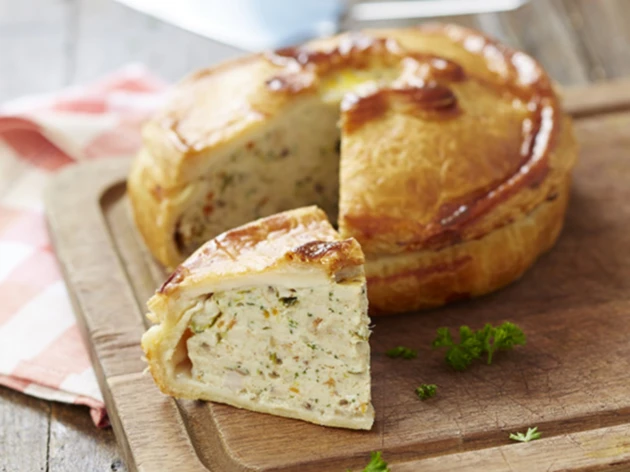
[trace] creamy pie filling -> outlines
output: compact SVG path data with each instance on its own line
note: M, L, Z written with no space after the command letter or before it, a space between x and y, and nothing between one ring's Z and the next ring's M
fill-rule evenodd
M186 356L179 355L178 382L191 383L228 397L254 403L267 408L305 409L322 416L364 416L370 405L369 334L365 280L361 278L306 287L289 288L266 285L218 292L199 298L182 318L188 328L184 335Z

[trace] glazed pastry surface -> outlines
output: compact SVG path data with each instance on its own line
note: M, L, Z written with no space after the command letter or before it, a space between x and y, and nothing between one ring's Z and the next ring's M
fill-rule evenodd
M306 204L319 204L339 226L340 235L357 239L365 252L370 302L374 312L391 313L435 306L457 299L488 293L518 278L556 239L560 231L577 152L570 119L563 112L549 77L530 56L502 45L473 30L451 25L431 25L408 29L363 31L315 41L301 46L251 56L196 73L180 84L171 103L145 127L144 146L130 175L129 188L136 221L152 253L163 263L172 267L206 240L226 229L264 215Z

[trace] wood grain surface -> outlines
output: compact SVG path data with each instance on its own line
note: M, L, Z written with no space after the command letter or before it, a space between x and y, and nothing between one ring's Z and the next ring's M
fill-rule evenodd
M162 23L108 0L0 0L0 101L26 94L50 92L64 86L95 79L116 67L133 62L141 62L171 82L192 70L238 54L236 50ZM630 2L624 0L536 0L516 12L444 19L481 29L533 54L560 84L569 85L627 76L630 72ZM80 470L123 470L111 430L101 431L91 428L86 408L39 401L0 387L0 471L43 470L49 469L49 458L58 457L57 448L64 448L63 455ZM51 441L53 423L63 425L73 431L81 431L66 443ZM582 100L597 104L600 97L579 94ZM619 85L619 93L627 93L628 87ZM95 454L84 454L93 444ZM52 408L61 413L53 419Z
M79 471L84 472L101 471L120 472L126 470L118 452L113 433L110 429L99 430L95 428L86 407L72 406L36 399L0 386L0 472L34 472L39 471L58 472Z
M48 214L54 242L105 396L114 428L130 470L322 471L361 467L371 451L381 450L395 470L451 470L464 464L470 470L624 470L630 467L630 345L626 339L630 328L630 258L627 235L630 218L630 135L630 100L622 112L617 101L605 99L599 106L578 99L589 91L567 92L568 106L576 116L576 131L582 147L563 233L556 247L541 258L522 280L492 295L430 312L374 320L372 346L373 400L377 415L373 431L361 432L321 427L303 422L245 411L219 404L174 400L161 394L145 374L138 341L146 326L143 303L166 276L139 241L129 215L124 185L128 161L112 160L68 169L58 176L48 195ZM474 328L507 320L517 323L528 334L528 346L501 355L490 368L480 362L464 373L453 372L430 346L437 327L468 324ZM530 426L538 426L544 438L528 445L509 444L508 433L525 430ZM383 352L399 344L419 349L419 358L413 361L391 360ZM426 402L419 402L413 389L421 383L437 383L439 396ZM593 93L605 98L605 85ZM609 89L613 95L622 84L618 83ZM85 197L79 204L73 196L79 194Z

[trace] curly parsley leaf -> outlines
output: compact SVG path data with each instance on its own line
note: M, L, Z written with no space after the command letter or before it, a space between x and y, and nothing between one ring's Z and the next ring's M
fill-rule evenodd
M537 427L529 428L525 434L521 433L511 433L508 438L515 441L524 442L529 442L533 440L539 439L541 437L541 433L539 432Z
M412 359L417 357L417 351L403 346L398 346L387 351L386 350L386 355L391 358L397 358Z
M434 384L421 384L415 391L419 398L424 401L425 400L432 397L436 394L437 390L437 386Z
M449 347L453 345L453 340L451 336L449 328L445 327L437 328L437 335L436 339L432 343L433 348L445 347Z
M371 452L371 460L363 470L363 472L390 472L387 463L382 459L380 450L379 452Z
M462 326L460 329L460 344L455 343L448 328L444 327L437 330L437 336L432 345L434 349L443 347L447 347L446 358L447 363L457 370L465 370L475 359L479 358L483 349L483 345L468 326Z
M481 329L474 331L467 326L461 326L459 331L460 337L460 343L455 343L448 328L444 327L438 329L436 338L432 345L434 349L447 347L446 358L447 363L457 370L464 370L476 359L480 358L483 354L487 354L487 363L491 365L494 353L498 351L511 349L516 345L525 345L526 337L520 328L508 321L497 327L487 324Z
M491 364L493 354L499 350L507 350L511 349L516 345L526 345L526 337L522 330L511 322L505 322L494 330L493 337L493 341L486 350L488 354L487 364Z

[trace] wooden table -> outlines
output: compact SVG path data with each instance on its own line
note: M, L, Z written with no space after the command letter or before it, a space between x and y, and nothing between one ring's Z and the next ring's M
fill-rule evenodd
M0 101L25 94L49 92L68 85L92 80L122 65L132 62L144 63L157 74L173 82L191 70L239 54L236 49L207 40L147 17L107 0L0 0ZM532 0L531 4L516 12L452 18L448 20L481 29L509 44L520 47L535 56L555 79L563 85L574 85L630 75L630 1L624 0ZM111 430L97 430L92 424L86 408L49 402L31 398L0 387L0 471L125 471Z

